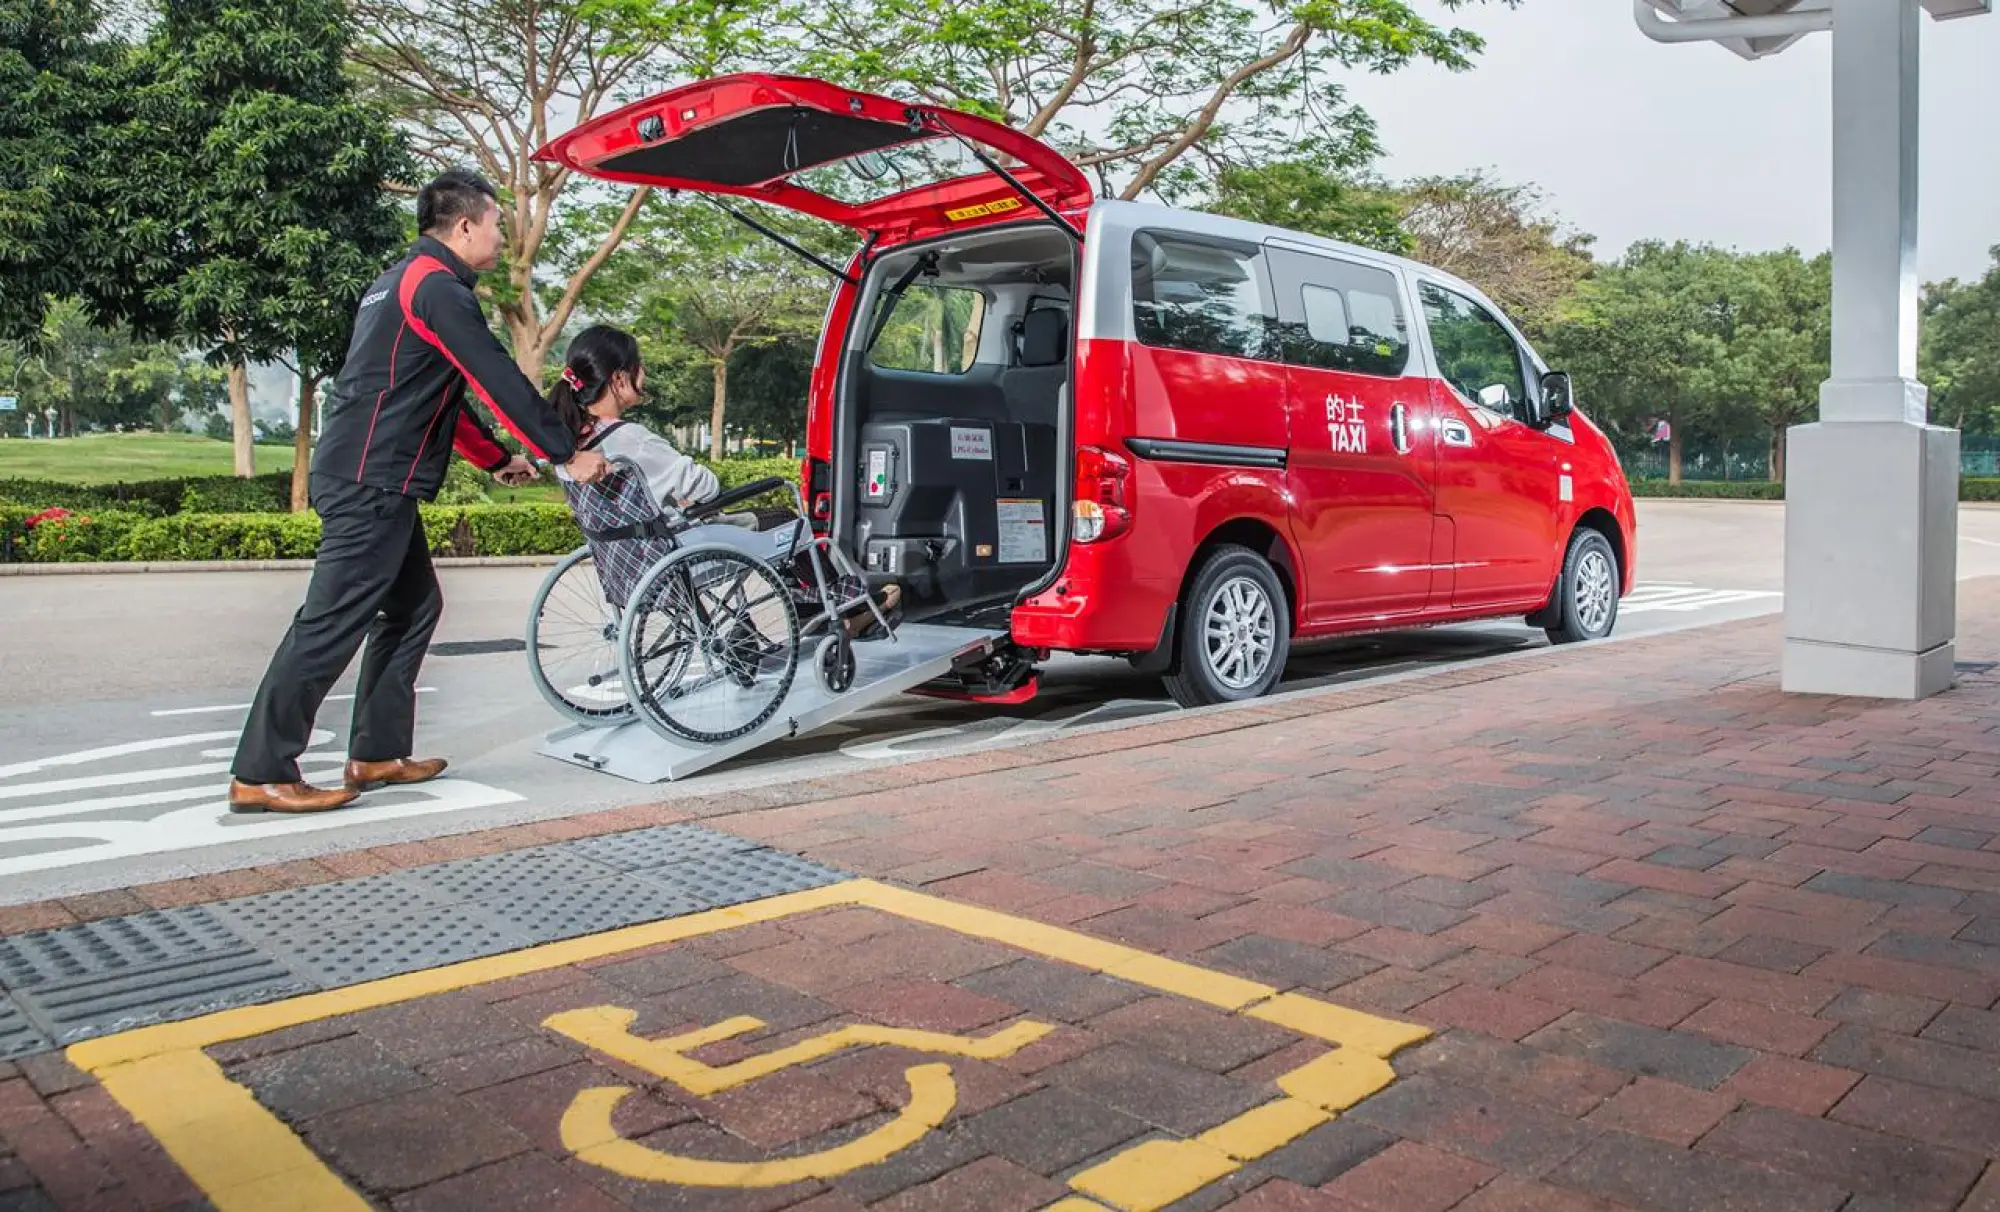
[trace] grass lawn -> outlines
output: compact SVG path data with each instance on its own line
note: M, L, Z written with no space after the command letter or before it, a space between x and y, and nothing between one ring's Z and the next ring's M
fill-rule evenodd
M86 485L211 475L230 475L233 471L233 450L230 443L190 434L96 434L64 439L0 439L0 479L36 479ZM253 455L258 473L281 472L292 467L292 445L258 445Z

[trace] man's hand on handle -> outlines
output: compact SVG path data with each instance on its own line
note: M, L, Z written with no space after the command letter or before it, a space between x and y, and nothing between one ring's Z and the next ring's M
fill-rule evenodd
M592 484L602 479L609 471L608 461L598 452L591 450L584 450L578 452L571 460L563 465L564 471L575 481L582 484Z
M540 472L525 456L515 455L508 464L493 472L494 479L501 484L510 487L516 487L532 483L540 478Z

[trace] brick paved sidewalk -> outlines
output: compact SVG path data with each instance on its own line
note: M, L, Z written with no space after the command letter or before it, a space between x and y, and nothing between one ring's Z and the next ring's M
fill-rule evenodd
M1393 1057L1394 1084L1173 1205L1264 1212L1565 1212L1572 1209L2000 1209L2000 675L1974 666L1952 694L1915 706L1788 698L1775 691L1776 619L1605 646L878 772L864 793L822 784L637 809L0 912L0 930L18 930L697 816L711 825L951 903L989 908L1436 1032ZM1249 1017L996 942L847 907L763 922L223 1044L206 1052L353 1186L395 1210L690 1208L1027 1209L1073 1196L1075 1176L1140 1141L1193 1139L1279 1091L1274 1079L1326 1051ZM623 1006L645 1038L685 1032L748 1013L766 1027L689 1053L719 1067L858 1023L980 1035L1026 1021L1051 1032L1007 1058L953 1061L959 1099L940 1127L878 1165L754 1192L641 1182L602 1172L549 1125L589 1086L635 1086L612 1130L663 1150L742 1164L832 1148L889 1123L912 1098L896 1048L845 1054L712 1096L678 1091L547 1026L550 1017L594 1006ZM105 1091L53 1055L0 1066L0 1209L203 1207L199 1194ZM2000 654L2000 582L1961 586L1962 661Z

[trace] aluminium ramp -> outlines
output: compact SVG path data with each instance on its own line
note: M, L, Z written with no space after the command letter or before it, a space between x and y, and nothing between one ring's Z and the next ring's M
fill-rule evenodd
M796 678L776 714L756 732L712 746L662 735L640 719L609 727L570 725L548 735L538 752L557 760L643 784L684 779L769 744L802 735L862 711L952 672L953 668L982 655L1005 637L1003 630L912 624L897 627L895 638L854 644L856 670L853 684L844 694L832 695L822 688L812 669L813 648L801 652Z

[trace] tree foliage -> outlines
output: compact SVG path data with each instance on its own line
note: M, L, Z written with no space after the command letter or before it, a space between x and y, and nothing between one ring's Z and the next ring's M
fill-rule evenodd
M1483 172L1458 176L1422 178L1406 183L1396 191L1401 227L1410 239L1409 252L1415 258L1474 283L1501 305L1532 338L1542 336L1592 267L1590 236L1567 229L1558 219L1544 213L1541 193L1532 186L1504 183Z
M1992 250L1993 264L1982 278L1966 284L1954 279L1929 286L1922 299L1921 375L1931 390L1931 416L1939 423L1984 434L2000 433L2000 246Z
M863 88L984 114L1051 142L1098 176L1106 191L1129 199L1151 192L1170 199L1197 193L1220 169L1373 147L1373 129L1365 114L1348 103L1337 77L1341 72L1391 72L1421 61L1460 71L1470 66L1484 42L1471 31L1433 22L1404 0L1277 0L1258 6L1202 0L797 0L787 12L797 70ZM1483 0L1439 0L1449 12Z
M473 166L503 191L507 244L502 271L486 284L523 371L538 375L593 277L613 255L646 205L649 190L601 190L575 181L569 170L531 158L550 138L610 108L659 89L675 78L712 74L758 38L751 7L729 0L353 0L357 37L351 56L368 88L394 110L412 133L422 172ZM570 208L588 208L590 222L563 224Z

